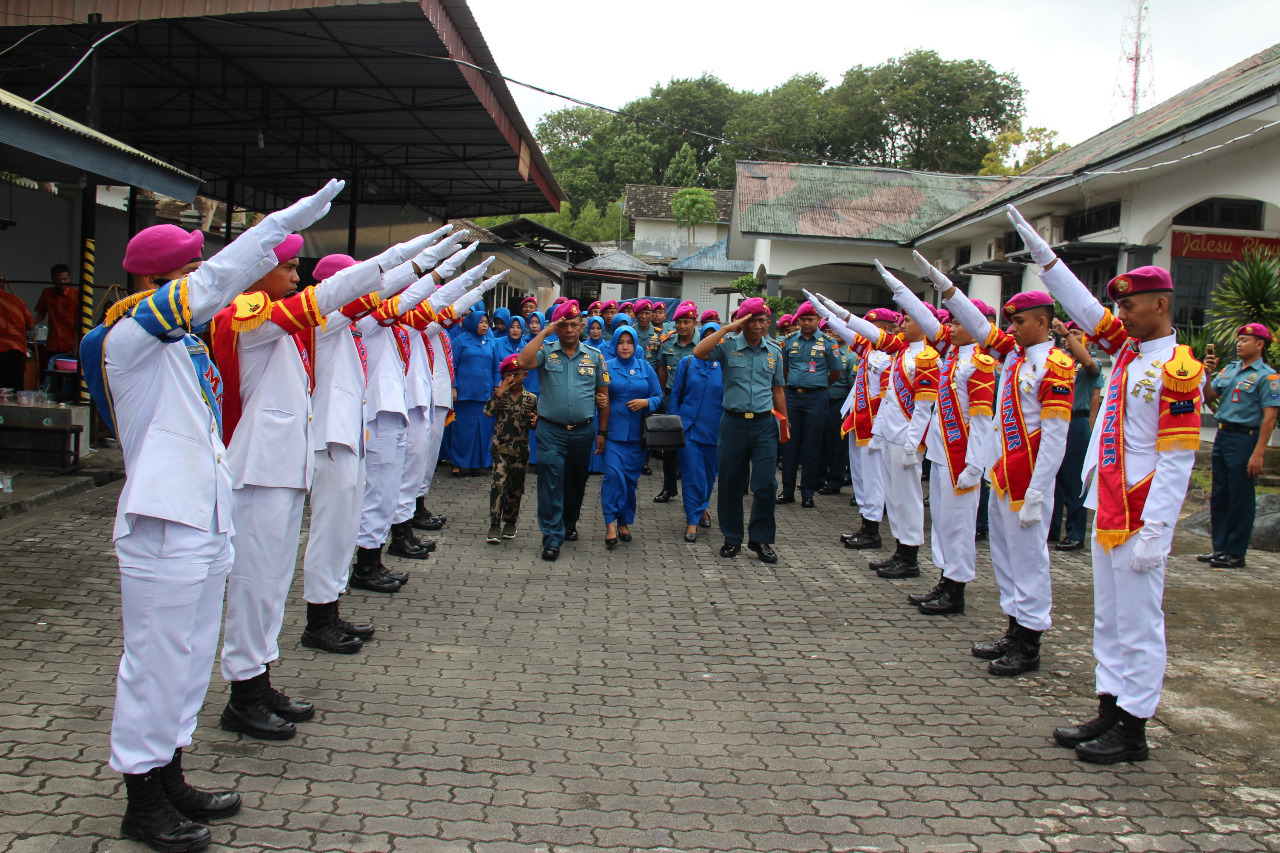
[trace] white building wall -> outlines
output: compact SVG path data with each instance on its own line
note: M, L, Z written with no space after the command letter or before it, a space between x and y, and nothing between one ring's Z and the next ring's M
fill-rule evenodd
M679 259L728 237L728 223L707 223L694 228L694 243L691 249L688 240L688 229L677 226L673 220L646 219L636 218L633 254Z

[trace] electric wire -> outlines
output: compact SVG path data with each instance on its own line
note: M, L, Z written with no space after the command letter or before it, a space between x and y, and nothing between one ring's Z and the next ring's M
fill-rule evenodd
M92 54L98 46L120 32L132 27L134 23L129 23L103 36L94 42L84 54L63 76L36 98L32 99L32 103L37 103L56 89L78 69Z

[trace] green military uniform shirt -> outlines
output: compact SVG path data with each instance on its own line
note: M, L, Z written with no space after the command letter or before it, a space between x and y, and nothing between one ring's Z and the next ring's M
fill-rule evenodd
M828 390L829 399L843 401L851 389L858 361L856 355L846 347L833 343L828 340L835 349L836 356L842 365L840 378L836 383L829 385Z
M495 391L483 408L483 415L494 419L494 427L490 454L516 457L519 461L527 462L529 457L529 444L528 435L531 424L531 417L538 409L538 397L525 389L515 396L505 393L500 396Z
M680 344L677 335L673 333L671 337L661 344L658 349L656 358L655 369L660 366L666 369L667 377L664 390L669 392L674 381L675 370L679 363L684 357L692 354L697 342L696 334L686 345Z
M707 359L721 362L723 378L723 408L737 412L767 412L773 409L772 387L784 385L781 351L776 344L766 338L756 346L749 346L743 334L731 334L721 339L713 348Z
M595 390L608 385L609 379L603 355L593 347L580 344L578 350L570 357L565 351L559 341L549 346L545 346L538 351L536 365L539 372L540 388L538 399L538 414L549 421L561 424L576 424L593 417L595 410Z
M1213 378L1212 385L1221 398L1216 412L1216 420L1253 428L1261 425L1265 408L1280 407L1280 378L1274 369L1260 359L1245 368L1240 360L1231 361Z
M835 352L835 345L820 332L815 332L812 338L806 339L801 332L794 332L782 341L784 363L786 370L786 384L790 387L809 389L827 388L829 384L829 373L841 370L843 366Z

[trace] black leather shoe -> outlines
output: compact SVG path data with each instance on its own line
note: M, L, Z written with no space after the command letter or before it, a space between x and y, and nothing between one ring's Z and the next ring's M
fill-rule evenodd
M1065 552L1081 550L1084 546L1083 541L1067 537L1055 544L1055 550L1061 552Z
M889 556L879 560L869 561L868 565L871 570L879 571L880 569L885 568L897 561L901 549L900 547Z
M335 608L335 625L344 633L350 636L365 640L372 638L375 634L375 626L370 623L355 624L343 619L338 616L338 612Z
M776 497L775 504L792 504L796 502L794 495L783 492Z
M663 490L653 499L653 503L665 503L675 497L677 493Z
M1215 568L1242 569L1246 567L1245 557L1243 555L1237 556L1222 554L1217 557L1209 561L1209 565Z
M732 558L737 556L741 549L741 545L737 544L731 544L726 542L722 546L719 552L719 556L726 558Z
M709 529L712 525L712 520L708 514L704 514L702 518L699 521L697 525L705 529Z
M1094 740L1079 744L1075 749L1077 757L1081 760L1090 763L1108 765L1126 761L1144 761L1150 756L1145 734L1146 719L1133 716L1122 708L1118 708L1118 723L1109 730Z
M644 475L651 475L652 471L649 465L645 464L647 465L642 466L641 473Z
M1213 560L1224 556L1224 552L1214 551L1207 554L1201 554L1196 557L1197 561L1204 563L1209 563Z
M965 613L965 583L944 579L945 589L939 596L931 600L923 602L918 606L919 612L924 615L938 615L961 614Z
M815 500L811 495L810 497L804 497L801 502L802 508L815 508Z
M898 555L893 558L891 563L876 570L877 576L884 579L903 579L919 577L921 573L918 563L913 559L908 560L905 556Z
M323 604L307 603L307 626L302 635L301 644L305 647L336 654L353 654L360 651L364 642L357 637L346 634L337 624L337 601Z
M565 536L566 541L574 542L578 541L579 537L578 530L577 532L576 528L568 531Z
M190 821L169 802L164 793L156 768L144 774L124 774L128 803L121 824L121 836L139 841L163 853L186 853L203 849L211 843L211 833L208 828Z
M390 543L387 549L388 555L411 559L428 559L431 549L414 536L409 521L391 525Z
M878 549L882 547L882 542L879 532L879 522L863 520L861 528L848 539L844 541L844 547L855 550Z
M835 495L841 493L841 487L837 486L826 485L818 489L818 494L825 495Z
M614 550L618 542L618 537L606 537L604 541L605 541L606 549L610 551Z
M401 589L402 583L389 577L381 562L381 548L358 548L355 564L350 575L349 584L353 588L382 593L393 593Z
M1066 748L1074 748L1079 745L1099 738L1119 722L1119 710L1117 706L1117 697L1107 694L1099 694L1098 716L1087 722L1077 726L1058 727L1053 730L1053 737L1057 744Z
M998 676L1014 676L1040 669L1040 644L1041 632L1019 626L1018 634L1002 657L988 663L988 673Z
M167 801L186 818L194 822L202 822L230 817L241 810L241 796L233 791L209 792L197 789L186 783L182 766L182 750L178 748L170 764L154 769Z
M382 565L381 570L382 574L389 580L394 582L402 586L406 584L409 577L408 572L393 571L388 569Z
M1019 629L1018 625L1014 617L1009 616L1007 630L1003 637L994 641L986 641L975 643L971 646L971 655L986 660L995 660L1003 657L1011 645Z
M415 515L410 520L411 528L427 531L436 531L442 529L445 525L446 520L444 516L433 516L428 514L423 516Z
M909 594L906 598L910 604L917 605L921 604L927 601L932 601L940 596L946 586L946 579L940 577L939 582L932 588L926 592Z
M545 548L542 552L541 556L543 560L549 561L553 561L557 560L560 553L560 548Z
M258 739L271 740L287 740L296 736L296 726L276 714L266 705L262 692L267 677L264 673L247 680L231 682L231 698L220 717L220 727L227 731L242 733Z
M692 533L686 532L684 535L684 541L688 543L696 543L697 539L697 535L696 531Z
M264 682L262 693L263 702L279 717L290 722L305 722L315 717L315 707L312 703L292 699L273 687L270 682L269 666L263 676Z
M764 543L748 542L748 548L756 553L761 562L772 564L778 562L778 558L770 544Z
M858 507L858 501L856 495L850 498L849 505L852 507Z
M630 543L633 539L633 534L629 531L619 531L618 536L621 542L626 543Z

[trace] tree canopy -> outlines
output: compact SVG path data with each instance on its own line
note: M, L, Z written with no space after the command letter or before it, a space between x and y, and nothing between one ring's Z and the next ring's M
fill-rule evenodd
M1027 168L1036 152L1056 153L1053 132L1034 127L1015 143L1002 136L1014 129L1021 134L1025 92L1016 77L979 60L945 60L933 51L915 50L877 66L852 66L835 86L819 74L800 74L763 93L736 91L710 73L694 79L674 79L621 108L625 116L577 106L549 113L537 124L536 135L552 169L577 210L584 212L593 204L599 213L623 194L626 183L732 188L737 159L814 162L844 161L868 165L975 174L984 168L984 159L996 150L994 167ZM1005 164L1015 147L1030 144L1032 151L1021 161Z

